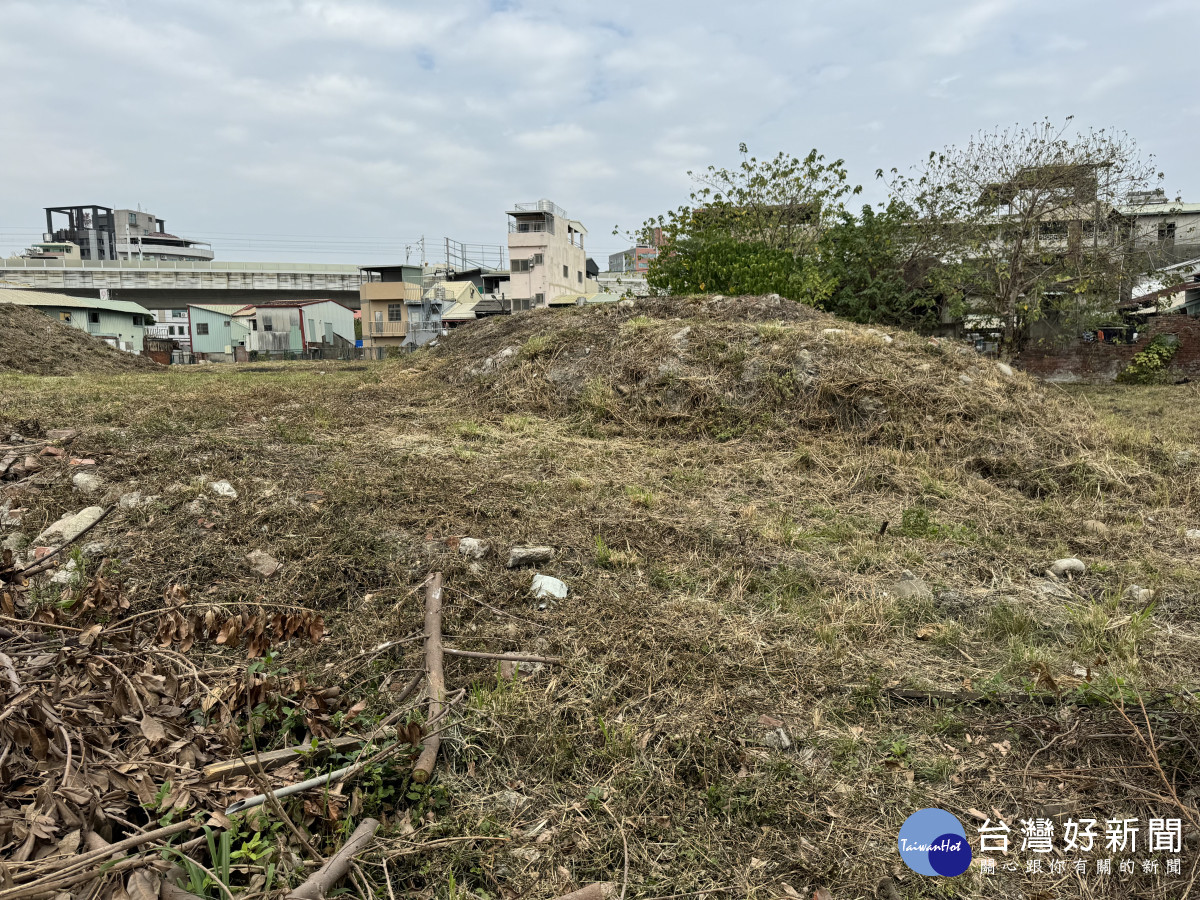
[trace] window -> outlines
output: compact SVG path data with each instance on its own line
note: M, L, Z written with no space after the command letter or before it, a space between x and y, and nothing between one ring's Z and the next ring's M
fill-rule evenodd
M198 323L196 326L196 335L209 335L209 323Z
M403 322L403 304L399 303L389 303L387 310L389 322Z
M251 319L250 322L251 329L254 333L258 331L258 324L256 319Z
M175 309L171 311L171 317L176 318L182 318L186 316L186 310L182 309Z
M531 260L527 259L514 259L512 262L512 272L528 272L531 268Z
M227 320L223 322L223 326L227 328L231 327L231 321Z
M99 324L100 320L100 313L97 311L88 311L88 319L89 323L94 324ZM136 321L137 317L134 317Z
M544 256L541 252L533 255L532 260L532 265L542 265L544 262Z
M1168 242L1174 242L1175 238L1176 226L1174 222L1160 224L1158 228L1158 240Z
M536 293L534 299L536 306L540 306L544 304L545 300L545 293Z
M138 222L137 218L137 214L134 212L128 212L128 224L131 226L136 226Z
M263 322L263 326L262 330L265 332L273 332L273 323L271 317L266 317Z
M563 265L563 278L569 278L569 265Z
M577 275L577 282L581 284L582 284L583 280L583 272L578 270Z

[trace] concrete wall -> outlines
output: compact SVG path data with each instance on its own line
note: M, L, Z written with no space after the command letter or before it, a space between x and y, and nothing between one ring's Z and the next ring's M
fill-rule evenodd
M1161 315L1151 319L1136 344L1091 343L1076 339L1062 346L1030 349L1022 352L1014 362L1016 366L1047 381L1060 382L1110 383L1129 365L1135 354L1146 348L1157 334L1173 334L1179 338L1179 347L1168 369L1168 378L1200 378L1200 318L1181 315Z
M517 299L534 299L538 293L545 294L542 306L564 294L592 293L596 291L596 283L586 277L586 255L581 234L575 234L576 244L571 244L567 220L555 216L555 232L509 232L508 243L510 260L531 259L539 252L543 255L543 263L532 267L528 272L511 271L508 294Z

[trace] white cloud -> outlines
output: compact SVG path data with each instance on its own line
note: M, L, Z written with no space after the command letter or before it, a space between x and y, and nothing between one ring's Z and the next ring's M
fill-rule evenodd
M0 38L0 83L5 84L0 170L8 174L0 199L0 226L39 227L43 205L74 202L143 203L185 234L231 232L378 235L385 243L445 234L467 241L504 241L504 210L513 202L549 196L591 228L593 253L619 249L612 224L628 227L687 200L689 169L735 164L740 140L761 157L817 147L830 158L842 157L871 192L875 168L907 167L931 150L997 124L1076 114L1079 123L1123 127L1156 152L1171 181L1190 197L1200 197L1200 176L1192 160L1200 126L1186 79L1168 79L1142 90L1136 62L1161 51L1167 13L1182 10L1166 0L1133 10L1120 0L1067 0L1039 6L1027 0L931 0L918 6L861 0L832 4L669 2L525 0L511 4L458 0L429 4L356 0L176 0L63 0L52 7L20 0L6 4Z

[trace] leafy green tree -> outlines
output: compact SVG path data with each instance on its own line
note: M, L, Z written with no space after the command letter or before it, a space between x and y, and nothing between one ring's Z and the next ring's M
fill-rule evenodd
M749 156L746 144L741 144L742 162L732 170L710 166L700 174L689 172L695 184L688 204L644 223L639 239L659 246L659 253L650 265L646 280L653 289L668 293L776 294L813 305L828 297L835 286L819 263L817 252L826 229L844 213L843 198L862 189L850 185L842 159L829 162L815 150L802 159L781 153L768 161Z
M827 311L856 322L919 328L936 325L939 315L939 294L929 276L938 263L922 253L921 247L912 240L912 213L904 204L892 201L878 211L865 205L858 217L842 211L839 220L825 230L818 254L822 270L835 286L821 305Z

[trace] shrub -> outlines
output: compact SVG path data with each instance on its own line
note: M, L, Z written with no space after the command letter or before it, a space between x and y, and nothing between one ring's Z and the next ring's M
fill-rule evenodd
M1159 384L1165 381L1167 368L1178 350L1178 341L1174 336L1160 335L1154 338L1146 348L1135 355L1127 367L1117 377L1117 382L1131 384Z

